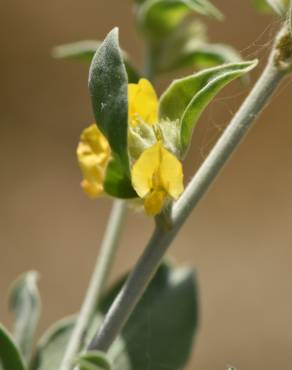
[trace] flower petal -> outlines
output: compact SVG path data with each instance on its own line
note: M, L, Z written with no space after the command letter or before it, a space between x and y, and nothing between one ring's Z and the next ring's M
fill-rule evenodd
M184 189L183 180L183 170L181 162L172 154L161 145L161 159L159 171L160 171L160 179L163 187L168 194L174 199L178 199Z
M103 183L105 170L110 157L110 148L106 139L94 123L82 132L81 139L77 148L77 156L80 168L84 178L80 185L90 198L97 198L103 191Z
M160 213L164 205L167 196L166 192L162 191L153 191L146 196L144 200L144 208L147 214L151 216L154 216Z
M138 84L128 84L128 99L129 109L128 107L129 125L136 126L139 122L141 120L150 125L152 125L158 121L158 99L155 91L153 87L149 81L145 79L140 79Z
M153 186L153 178L154 174L158 171L159 167L160 151L160 146L158 142L156 144L149 148L144 151L139 158L135 163L132 168L132 182L133 186L139 197L143 198L152 190Z

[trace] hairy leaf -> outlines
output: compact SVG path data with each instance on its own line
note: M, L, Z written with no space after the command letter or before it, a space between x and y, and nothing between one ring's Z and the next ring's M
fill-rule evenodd
M137 196L131 185L127 144L128 126L128 81L126 71L118 42L118 29L113 29L107 36L104 41L98 49L92 61L89 74L89 87L95 119L98 126L108 140L112 151L112 162L106 175L106 180L104 186L105 191L112 196L123 198L129 198Z
M28 361L30 360L35 331L39 320L41 303L37 286L38 275L35 271L31 271L21 276L13 285L11 289L9 302L9 306L15 317L15 323L13 336L21 351L24 357Z
M188 148L192 135L194 129L200 116L206 107L221 89L233 80L247 73L257 65L257 61L234 63L207 69L187 77L173 81L172 83L163 94L160 99L159 113L161 118L167 118L174 121L179 119L181 127L181 154L184 155Z

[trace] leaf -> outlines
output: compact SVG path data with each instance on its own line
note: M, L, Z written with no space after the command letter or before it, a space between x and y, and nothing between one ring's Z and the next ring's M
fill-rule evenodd
M175 269L167 265L163 264L159 269L143 297L120 336L116 340L108 353L108 357L114 370L163 370L167 369L178 370L183 368L190 354L193 338L197 328L198 316L197 289L193 272L185 268ZM69 338L74 324L74 318L70 318L55 325L43 338L38 346L37 355L33 364L32 370L58 370ZM101 303L101 310L104 315L125 282L125 276L108 291ZM100 312L96 313L95 323L91 327L85 342L90 340L100 324ZM176 348L171 353L168 348Z
M187 77L173 81L163 94L160 99L159 113L161 118L167 118L173 121L179 119L181 127L181 152L183 156L186 153L192 136L193 131L203 111L220 90L233 80L243 75L251 70L257 65L257 61L249 61L251 62L233 63L207 69Z
M103 184L108 194L121 198L127 199L128 198L133 198L137 197L136 191L132 188L132 184L130 178L124 176L124 172L122 168L117 160L109 161L107 168L106 176Z
M112 370L112 366L109 360L104 353L97 351L90 351L78 357L75 364L79 365L80 370Z
M14 338L27 362L29 361L31 354L34 336L40 314L40 306L41 306L39 294L37 286L38 273L31 271L30 272L23 274L13 285L10 292L9 302L9 306L15 317L14 333L13 334Z
M162 370L169 369L176 370L181 369L185 366L191 351L194 335L197 329L198 315L197 288L193 271L187 268L175 269L164 263L159 269L149 287L133 313L125 327L120 338L113 345L108 354L116 370ZM120 283L109 295L101 307L103 312L107 311L112 300L121 287ZM171 348L176 349L171 352Z
M86 62L91 63L92 60L98 48L100 47L101 43L100 41L90 40L83 40L85 41L80 41L62 45L58 46L53 49L53 56L58 59L65 59L82 61ZM128 54L123 50L122 53L128 77L129 82L134 83L138 82L140 75L136 69L131 62Z
M8 333L4 327L0 324L0 369L7 370L24 370L25 368L21 355L19 352L17 347L9 333Z
M66 318L55 323L41 339L37 346L36 354L32 362L31 370L58 370L62 360L65 350L73 329L75 322L75 316L73 317Z
M106 192L113 196L123 198L129 198L137 196L131 185L127 144L128 126L128 81L126 72L118 42L118 29L114 28L107 36L97 51L92 61L89 73L89 88L91 96L94 115L98 126L108 140L112 151L112 163L106 176L104 187ZM112 174L116 172L117 176Z
M168 36L170 31L174 30L187 15L193 12L221 19L223 14L208 0L147 0L138 8L137 15L137 21L139 26L146 36L150 37L153 42L157 42L162 38Z

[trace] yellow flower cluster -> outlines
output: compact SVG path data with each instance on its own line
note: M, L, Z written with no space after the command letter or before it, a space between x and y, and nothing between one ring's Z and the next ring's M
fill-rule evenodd
M184 190L182 164L171 152L166 149L158 133L156 143L143 151L139 158L133 164L131 170L132 185L139 197L144 200L144 207L147 214L153 216L159 214L169 199L177 199ZM103 182L106 169L110 156L110 147L106 139L94 123L83 131L77 150L78 161L83 174L84 179L81 184L82 188L89 196L93 198L97 197L103 193ZM146 124L153 127L155 133L155 126L158 122L158 101L157 96L150 82L145 79L140 79L139 84L128 84L128 122L130 127L136 127L140 124Z

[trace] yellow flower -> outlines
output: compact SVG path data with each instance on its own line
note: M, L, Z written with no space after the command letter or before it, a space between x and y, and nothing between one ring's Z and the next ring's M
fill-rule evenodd
M92 124L83 131L77 149L77 158L84 178L81 184L81 186L88 196L92 198L96 198L103 193L103 187L104 173L110 157L110 147L105 137L97 127L96 124Z
M141 121L150 125L152 125L158 122L158 101L156 93L153 87L149 81L145 79L140 79L138 84L128 84L128 115L129 125L135 127Z
M143 152L132 168L132 183L135 190L140 198L144 199L144 206L145 210L148 215L154 216L160 213L165 203L169 199L177 199L184 190L183 181L183 175L182 164L176 157L163 147L162 143L159 140L157 143Z

